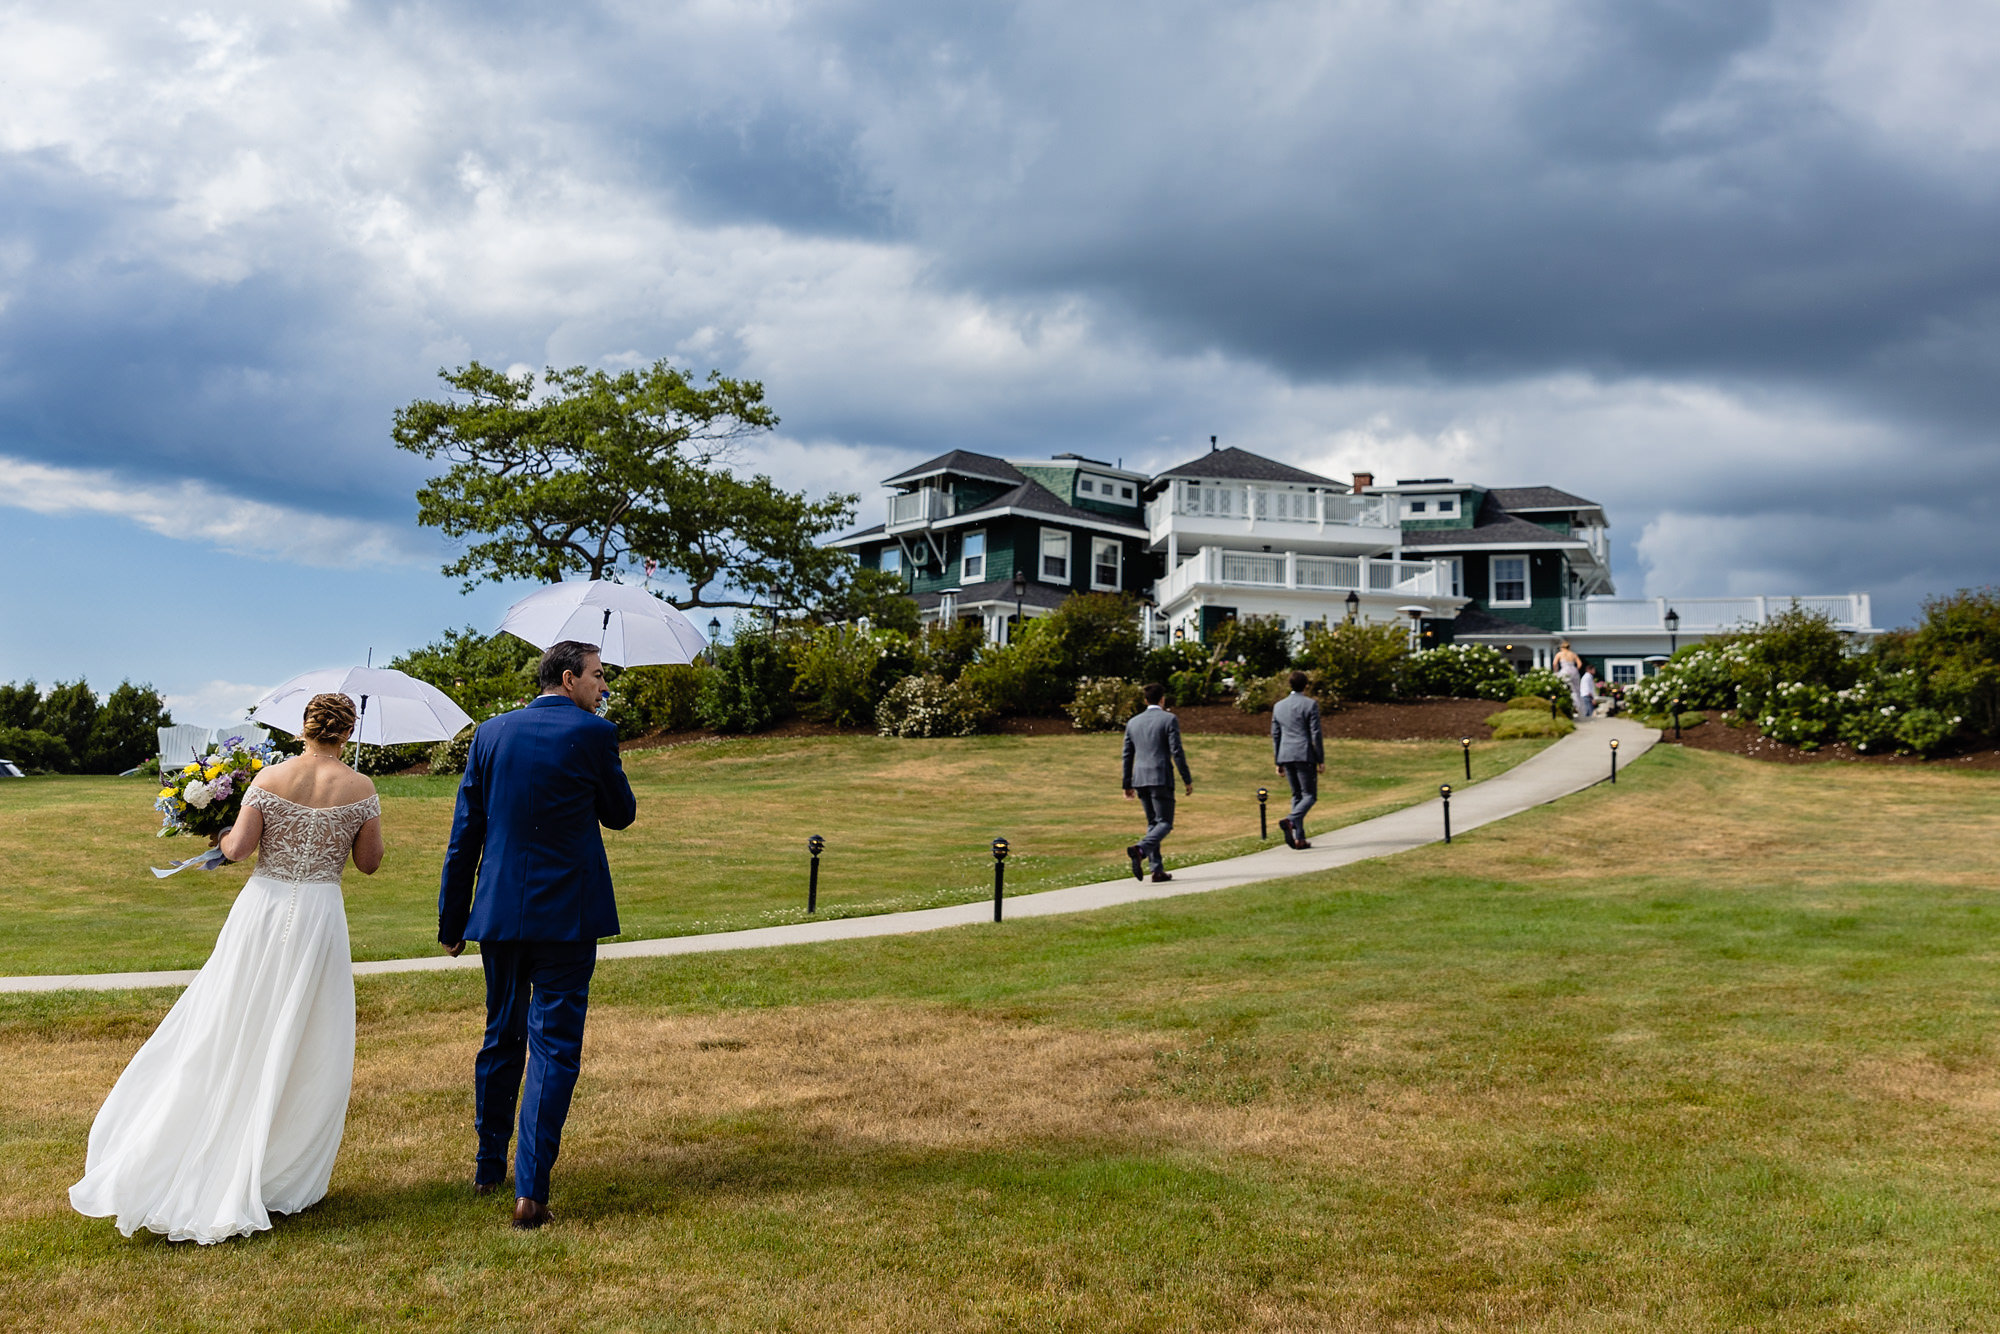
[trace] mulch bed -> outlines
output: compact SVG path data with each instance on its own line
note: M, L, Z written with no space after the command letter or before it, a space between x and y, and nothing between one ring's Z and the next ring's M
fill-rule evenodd
M1713 716L1704 725L1684 730L1681 740L1676 743L1670 727L1663 736L1666 744L1681 744L1688 748L1734 754L1768 762L1788 764L1808 764L1840 761L1871 764L1945 768L2000 769L2000 749L1983 749L1927 760L1916 756L1860 753L1847 743L1830 743L1813 752L1763 737L1757 727L1729 727Z

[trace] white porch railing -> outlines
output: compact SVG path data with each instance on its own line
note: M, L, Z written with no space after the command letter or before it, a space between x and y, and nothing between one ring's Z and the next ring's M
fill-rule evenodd
M1250 483L1196 481L1177 477L1147 507L1148 527L1157 531L1170 516L1186 516L1251 523L1266 522L1316 526L1337 525L1389 529L1394 526L1386 497L1343 494L1321 489L1296 489Z
M1198 585L1335 593L1356 592L1390 593L1419 597L1436 596L1449 589L1447 570L1442 562L1238 551L1219 547L1203 547L1157 583L1155 598L1164 607Z
M1665 632L1667 611L1677 612L1679 631L1704 633L1757 625L1794 606L1826 615L1842 630L1872 630L1870 600L1867 594L1821 596L1753 596L1685 599L1594 597L1568 600L1565 605L1565 629L1572 631L1644 630Z
M923 488L913 492L891 495L888 499L887 529L891 530L918 525L949 517L952 511L951 498L942 491L934 488Z

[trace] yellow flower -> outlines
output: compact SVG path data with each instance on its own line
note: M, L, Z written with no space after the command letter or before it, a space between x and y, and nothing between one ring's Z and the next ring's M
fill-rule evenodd
M171 787L163 787L158 795L162 798L174 797L176 791Z
M222 767L218 765L207 768L204 774L205 778L212 781L220 776L222 772Z
M259 759L253 758L251 762L251 767L252 771L260 770L263 766L263 762Z
M195 774L200 772L200 765L191 763L184 768L183 772L187 774Z

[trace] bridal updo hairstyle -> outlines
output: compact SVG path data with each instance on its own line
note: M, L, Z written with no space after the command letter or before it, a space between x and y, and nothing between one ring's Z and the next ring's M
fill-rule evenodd
M338 693L321 693L311 699L305 709L301 733L304 738L321 743L342 744L349 739L356 721L356 710L354 704L346 695Z

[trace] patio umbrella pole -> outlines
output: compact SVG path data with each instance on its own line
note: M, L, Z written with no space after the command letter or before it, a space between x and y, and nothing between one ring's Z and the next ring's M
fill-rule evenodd
M355 766L358 770L359 751L361 744L360 738L369 696L363 693L360 697L360 707L354 732L355 742L355 751L354 756Z

